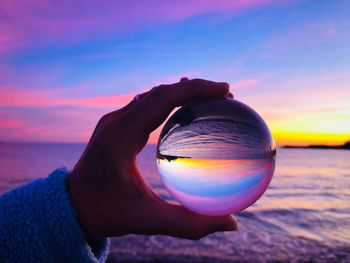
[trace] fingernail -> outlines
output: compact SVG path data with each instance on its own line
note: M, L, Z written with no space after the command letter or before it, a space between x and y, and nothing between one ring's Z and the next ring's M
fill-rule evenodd
M224 88L226 93L228 93L230 89L230 87L228 83L224 82L220 82L219 85Z
M228 83L226 82L220 82L219 84L222 86L229 88L230 87Z
M232 93L230 92L226 94L225 97L231 99L235 98L234 97Z

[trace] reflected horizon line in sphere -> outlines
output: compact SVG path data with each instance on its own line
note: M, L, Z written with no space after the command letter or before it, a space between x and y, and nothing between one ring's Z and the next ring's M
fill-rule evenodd
M157 165L163 183L174 199L189 209L201 214L217 216L235 213L244 209L256 202L266 190L273 176L275 164L276 147L268 127L264 121L256 112L246 105L236 100L230 99L213 99L198 101L184 106L172 115L164 126L157 145Z

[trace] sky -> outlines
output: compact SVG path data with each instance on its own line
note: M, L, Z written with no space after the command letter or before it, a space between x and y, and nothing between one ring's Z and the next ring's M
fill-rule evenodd
M0 141L13 141L87 142L99 118L104 114L123 106L137 94L160 84L177 82L183 76L229 82L235 98L249 105L263 117L269 126L278 145L295 144L341 144L350 138L350 2L346 0L259 0L233 1L229 0L127 1L97 1L1 0L0 8ZM156 142L160 130L150 136L150 142Z

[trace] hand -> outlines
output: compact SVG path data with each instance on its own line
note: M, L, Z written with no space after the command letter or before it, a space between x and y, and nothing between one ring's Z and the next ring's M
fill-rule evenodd
M136 164L136 156L146 144L150 133L158 127L167 117L174 108L200 98L232 96L229 92L229 87L227 83L220 83L198 79L189 80L184 77L179 83L158 86L140 96L121 109L107 114L101 118L82 156L68 177L67 186L81 226L87 238L92 238L123 235L128 234L161 234L191 239L197 239L216 231L229 231L236 230L237 226L233 216L212 217L197 214L179 205L169 203L163 200L154 193L144 181Z

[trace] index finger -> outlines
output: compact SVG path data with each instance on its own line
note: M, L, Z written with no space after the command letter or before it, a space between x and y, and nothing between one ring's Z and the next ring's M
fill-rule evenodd
M125 113L129 119L130 117L132 129L135 129L140 132L148 134L157 128L167 117L174 108L185 104L197 99L215 97L224 97L229 91L229 85L225 82L217 82L200 79L191 79L193 80L182 81L177 83L166 85L161 85L154 88L143 98Z

